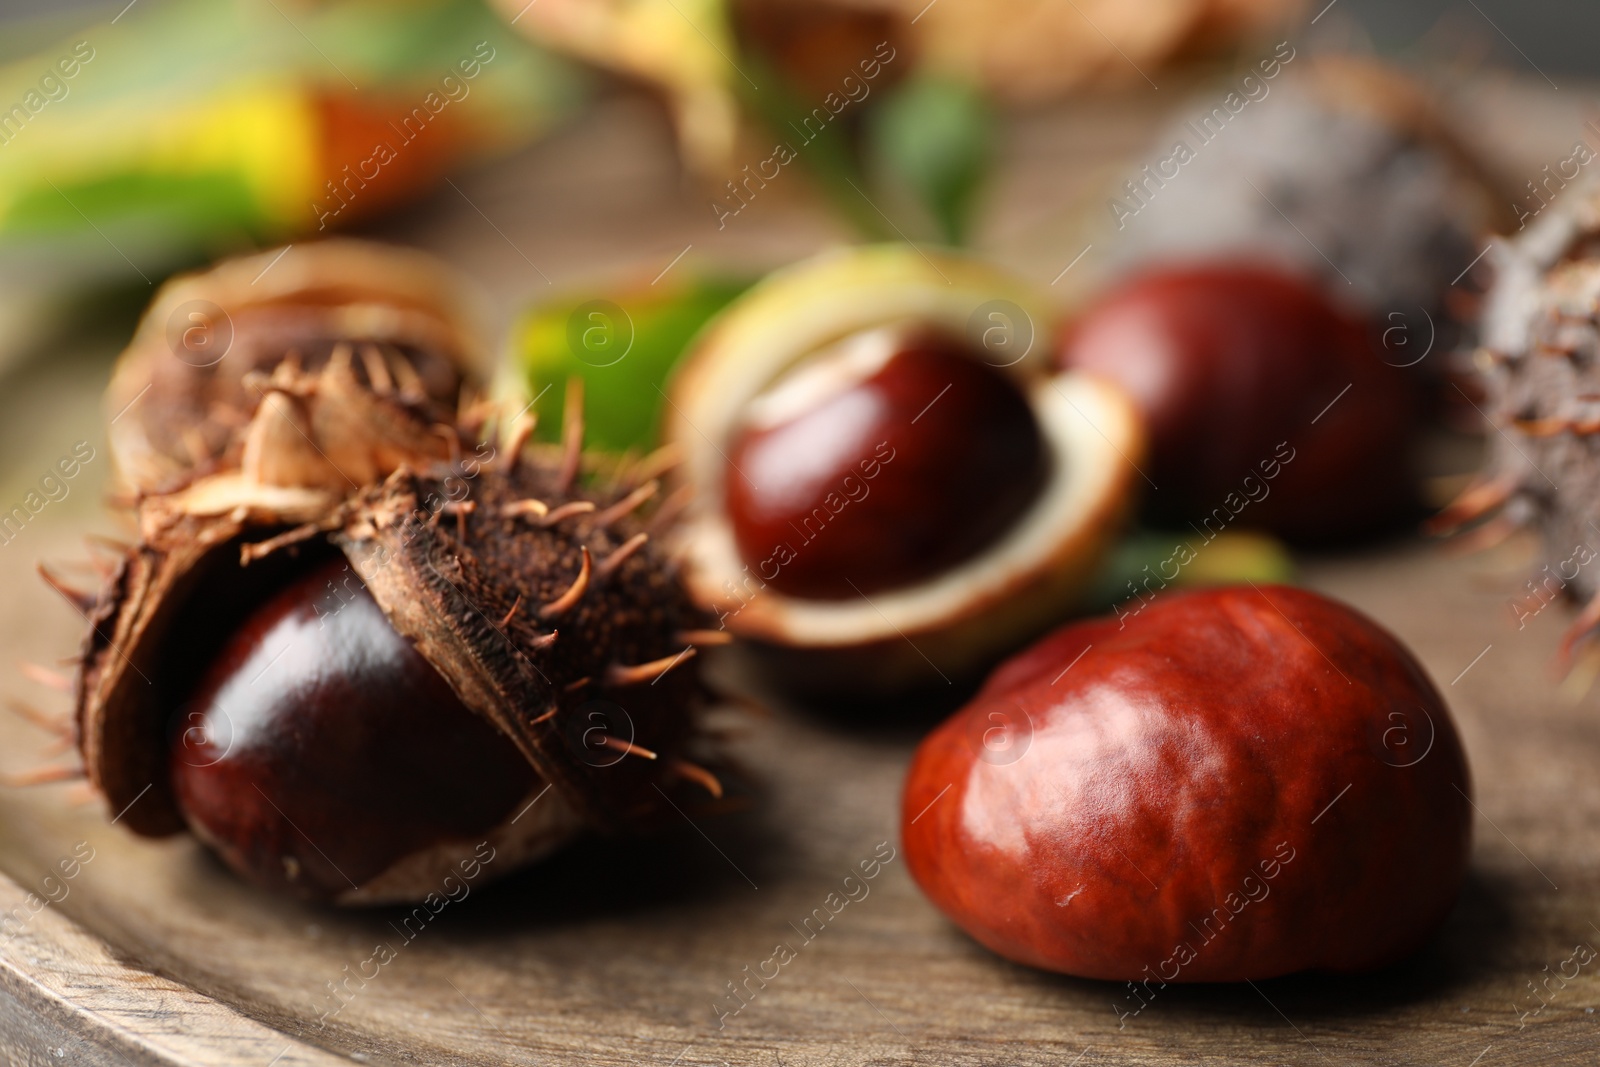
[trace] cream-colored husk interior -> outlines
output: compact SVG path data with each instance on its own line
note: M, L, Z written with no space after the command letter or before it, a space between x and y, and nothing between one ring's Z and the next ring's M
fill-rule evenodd
M1140 435L1133 412L1119 390L1091 376L1071 374L1039 379L1029 386L1054 468L1038 499L1004 538L967 562L923 584L846 601L816 601L785 596L746 574L727 523L702 510L688 529L691 581L699 598L729 611L728 628L758 636L764 631L792 646L845 647L939 628L971 614L974 608L1054 577L1060 568L1074 566L1075 546L1083 540L1084 524L1107 521L1107 498L1121 491ZM705 458L697 485L711 491L722 482L717 467ZM704 438L702 450L720 463L719 443ZM743 589L743 599L728 592L725 582Z

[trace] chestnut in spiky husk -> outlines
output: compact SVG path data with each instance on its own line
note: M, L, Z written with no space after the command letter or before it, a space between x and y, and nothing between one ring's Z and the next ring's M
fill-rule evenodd
M422 898L463 858L493 851L492 875L504 874L588 827L622 829L648 822L685 782L720 795L718 780L688 757L698 738L692 716L703 694L696 657L704 618L685 595L647 517L656 488L581 455L581 392L570 394L565 447L527 447L532 422L515 418L501 441L480 440L463 423L428 424L425 405L393 404L377 385L349 373L351 344L340 340L318 373L282 363L254 382L262 396L246 422L247 448L224 447L209 473L192 472L179 490L145 493L135 505L140 537L102 592L83 605L91 621L78 683L78 738L88 777L130 830L155 837L191 829L246 879L304 897L356 904ZM334 456L360 463L360 482ZM295 420L326 406L329 419Z
M279 450L245 429L260 412L260 378L274 375L311 404L297 415L300 423L367 423L365 432L324 425L318 436L336 449L330 460L354 480L380 473L361 457L337 451L351 437L365 438L384 423L414 421L422 428L454 421L463 391L482 390L488 366L487 346L478 336L461 281L428 257L412 251L352 239L297 245L224 262L208 270L174 279L161 288L116 368L105 401L111 456L124 487L138 493L170 491L203 474L271 459ZM326 479L347 490L349 481L329 470ZM443 441L434 435L429 454L443 456ZM347 411L356 406L399 411Z
M1054 315L1026 286L977 261L900 246L877 246L826 254L776 273L740 297L714 320L674 372L664 434L684 454L681 477L694 494L680 534L691 595L793 685L816 692L881 693L952 684L1070 611L1131 503L1144 443L1140 422L1122 388L1086 374L1056 374L1046 343Z

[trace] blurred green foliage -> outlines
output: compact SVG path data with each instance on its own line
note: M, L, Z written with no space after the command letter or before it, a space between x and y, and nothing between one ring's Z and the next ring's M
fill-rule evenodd
M679 277L604 294L584 293L545 303L529 311L513 328L511 359L524 378L538 418L537 439L552 441L560 439L566 380L575 375L584 382L586 439L591 447L617 452L652 448L657 443L666 382L675 363L709 319L747 288L749 282L722 278L696 278L685 270Z

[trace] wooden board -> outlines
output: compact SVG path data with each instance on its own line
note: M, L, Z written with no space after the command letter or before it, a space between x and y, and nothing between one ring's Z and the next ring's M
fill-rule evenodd
M679 827L647 844L589 843L450 907L408 943L394 929L403 912L342 913L279 902L240 886L187 839L153 844L121 834L97 807L68 808L58 787L0 795L0 912L19 906L24 889L68 891L0 947L0 1047L18 1062L47 1062L58 1048L86 1063L322 1064L346 1057L373 1063L969 1063L1082 1064L1461 1063L1570 1063L1600 1047L1600 983L1589 966L1534 1016L1527 985L1557 970L1578 943L1600 944L1600 801L1597 699L1565 700L1545 669L1567 610L1553 606L1518 632L1508 602L1519 584L1419 545L1311 567L1309 583L1372 612L1411 644L1449 697L1469 749L1479 810L1471 878L1442 936L1411 963L1375 977L1301 977L1246 986L1165 990L1141 1015L1119 1026L1120 987L1039 974L998 960L968 941L918 896L899 856L820 932L796 926L885 842L896 849L895 800L916 727L881 728L790 711L752 724L737 750L769 783L764 804L746 816ZM327 985L356 970L384 942L397 957L323 1025ZM782 942L797 955L735 1015L726 994ZM33 645L73 638L63 611L29 594L13 604L50 612ZM0 731L9 766L24 762L42 737L14 721ZM94 853L75 878L49 887L42 879L85 841Z
M1410 642L1450 700L1470 753L1479 811L1472 870L1459 906L1434 944L1405 966L1365 978L1300 977L1251 985L1171 990L1119 1027L1120 987L1041 974L1000 961L969 941L920 898L899 857L810 942L795 926L884 842L896 849L897 789L921 723L882 724L792 708L750 723L736 750L767 783L763 802L745 816L679 826L648 843L591 842L450 907L403 945L396 911L337 912L273 900L239 885L187 839L155 843L127 837L97 805L70 807L66 785L0 793L0 1062L30 1064L683 1064L1261 1064L1302 1063L1507 1065L1594 1062L1600 1043L1600 965L1589 964L1535 1015L1529 987L1559 969L1578 943L1600 944L1600 699L1563 697L1547 666L1569 608L1550 606L1519 631L1509 605L1524 575L1410 543L1309 565L1306 581L1370 612ZM650 275L705 230L691 196L673 191L659 124L627 107L514 165L462 183L464 204L443 198L391 231L444 251L481 279L501 318L538 281L534 261L560 285L624 265ZM35 558L76 556L78 532L115 529L97 511L104 455L0 553L0 644L7 658L50 662L75 646L77 620L30 576ZM0 489L7 507L77 440L101 441L95 408L105 352L84 352L8 377L0 404ZM990 227L990 248L1051 274L1066 262L1020 219L1063 218L1069 194L1047 188L1038 168L1074 174L1062 161L1094 125L1070 117L1022 122L1009 148L1023 160L1003 184L1029 193ZM795 199L709 255L732 262L773 263L829 239L815 208ZM730 982L739 983L783 942L796 956L738 1013L719 1020ZM47 736L19 720L0 716L0 770L33 766ZM334 1016L326 988L357 969L385 941L397 955ZM0 693L59 708L64 700L4 670ZM6 924L29 890L59 898L32 917ZM69 881L44 882L64 861L91 851ZM1100 138L1140 144L1145 130L1136 123Z

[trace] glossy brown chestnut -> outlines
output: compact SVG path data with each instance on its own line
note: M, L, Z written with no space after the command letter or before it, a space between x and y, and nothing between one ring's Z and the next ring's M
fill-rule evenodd
M1467 865L1472 811L1467 767L1449 713L1419 665L1391 634L1349 608L1307 591L1273 585L1163 595L1134 616L1085 622L1059 630L997 669L974 700L925 739L913 760L903 798L903 836L910 871L932 901L980 942L1013 961L1085 977L1139 982L1130 1013L1166 983L1260 979L1304 970L1359 971L1393 963L1418 948L1449 912Z
M511 741L459 702L441 676L393 627L341 557L311 571L274 595L227 638L174 725L169 764L176 800L191 829L252 882L310 897L335 897L364 885L406 858L441 843L475 841L504 820L535 785L535 772Z
M1059 363L1105 376L1123 385L1145 417L1152 444L1148 509L1156 519L1201 521L1209 515L1267 528L1301 542L1331 541L1365 534L1395 520L1415 498L1406 452L1419 415L1415 387L1405 370L1386 363L1363 323L1340 310L1312 283L1275 266L1220 262L1147 271L1118 285L1067 331Z
M727 511L741 556L779 591L802 598L841 599L911 584L965 560L992 543L1035 498L1048 468L1041 432L1026 397L1004 374L965 349L961 341L933 331L888 328L859 335L798 365L751 403L731 445L725 484Z

